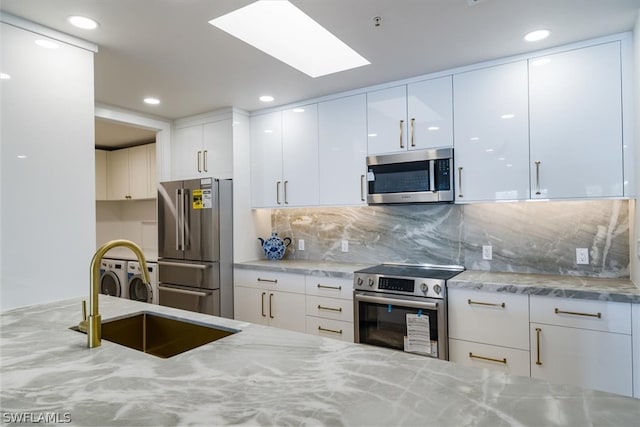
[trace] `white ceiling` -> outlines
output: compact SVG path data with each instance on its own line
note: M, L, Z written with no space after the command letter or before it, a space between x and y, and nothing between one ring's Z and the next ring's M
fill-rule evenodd
M267 107L258 101L258 95L272 94L276 99L274 106L478 62L614 33L632 30L640 4L640 0L410 0L290 0L297 6L368 59L371 65L314 79L278 61L208 24L211 19L248 4L254 0L0 0L2 10L49 27L96 43L100 48L95 57L95 94L97 102L173 119L231 106L251 111ZM66 16L79 14L95 18L101 26L92 32L76 29L66 22ZM540 28L552 29L551 38L536 44L525 43L521 38L526 32ZM147 106L141 100L146 96L155 96L163 100L159 106ZM382 16L382 25L376 28L372 22L375 16Z

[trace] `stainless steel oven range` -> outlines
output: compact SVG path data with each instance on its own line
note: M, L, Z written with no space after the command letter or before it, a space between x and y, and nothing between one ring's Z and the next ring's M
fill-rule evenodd
M394 263L385 263L354 272L354 314L355 342L391 348L442 359L448 361L447 312L447 293L446 282L464 270L463 266L443 266L423 264L418 265Z

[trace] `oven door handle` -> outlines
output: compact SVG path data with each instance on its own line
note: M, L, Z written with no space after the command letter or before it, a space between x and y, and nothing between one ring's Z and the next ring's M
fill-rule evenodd
M387 304L422 309L438 309L438 303L416 301L400 299L396 299L387 297L381 297L365 295L356 293L355 298L356 301L368 302L372 303Z

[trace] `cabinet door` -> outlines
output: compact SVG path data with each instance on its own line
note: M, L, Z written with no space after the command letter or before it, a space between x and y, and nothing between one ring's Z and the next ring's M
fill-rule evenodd
M632 323L633 345L633 353L635 357L633 361L634 397L640 398L640 304L632 304Z
M318 155L318 115L317 104L282 111L282 138L284 206L318 206L319 194Z
M156 143L147 145L148 169L148 198L157 198L157 193L158 180L157 171L156 148Z
M202 156L203 126L201 125L174 129L174 140L172 143L172 165L173 173L172 175L174 179L187 179L200 177L202 169Z
M453 108L452 75L411 84L407 85L408 130L408 150L453 146Z
M268 324L268 292L264 290L240 286L234 286L234 319L264 325Z
M250 140L251 150L251 194L253 207L278 207L284 204L282 176L282 114L280 111L251 117L251 136Z
M531 190L533 198L610 197L623 195L623 149L622 138L620 41L546 56L529 61L531 140Z
M124 149L119 150L109 151L107 155L107 194L108 200L123 200L128 199L129 193L129 160L128 151Z
M453 339L449 339L449 361L459 363L466 365L502 371L510 374L530 377L530 354L528 350L523 350L479 343Z
M529 159L527 61L521 61L453 75L455 130L456 199L460 202L523 199L529 199Z
M220 179L231 179L233 176L233 157L232 134L232 119L219 121L205 124L203 127L203 137L202 156L203 160L202 169L204 174Z
M107 200L107 151L103 150L95 150L95 184L96 200Z
M148 164L148 145L141 145L143 146L132 147L122 151L128 151L129 158L128 161L129 169L128 173L129 181L129 195L131 199L140 199L149 198L149 177L148 173L149 169Z
M573 328L535 323L531 323L530 329L531 349L531 376L557 383L571 384L593 389L632 396L632 358L631 339L630 335Z
M407 100L406 85L399 86L367 93L367 112L368 154L371 155L403 151L407 149Z
M265 303L268 304L269 322L271 326L277 327L290 330L302 332L306 332L305 315L305 295L283 292L273 291L268 294L268 301Z
M362 94L320 103L318 107L319 153L319 201L321 205L351 205L366 204L366 184L365 180L367 147L366 95Z

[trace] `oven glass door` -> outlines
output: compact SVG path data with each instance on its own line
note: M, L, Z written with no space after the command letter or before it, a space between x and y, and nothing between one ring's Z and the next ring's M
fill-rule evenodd
M356 342L395 349L403 351L412 351L407 347L408 329L407 319L428 318L429 339L431 344L430 354L423 346L417 353L447 360L448 356L446 337L446 329L443 302L439 300L422 299L403 299L399 297L374 296L369 293L356 293L354 298L356 313ZM423 326L426 322L420 322Z

